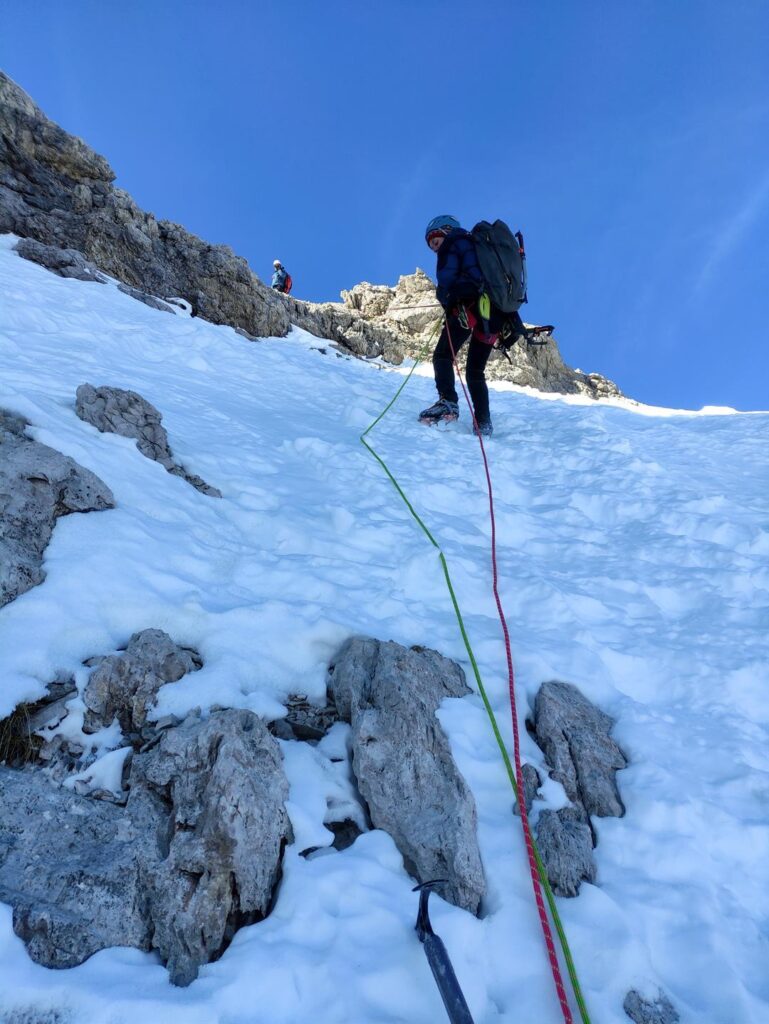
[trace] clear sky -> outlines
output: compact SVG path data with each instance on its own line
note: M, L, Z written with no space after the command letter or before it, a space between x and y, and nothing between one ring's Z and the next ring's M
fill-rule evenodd
M273 257L281 258L294 277L296 297L332 299L361 280L390 284L419 265L432 274L435 260L423 242L424 223L437 213L453 213L468 227L478 219L501 217L526 234L530 282L526 320L553 323L566 362L613 378L632 398L675 407L730 405L740 409L769 409L769 0L422 0L258 2L254 0L0 0L0 65L56 121L104 155L139 205L247 258L257 275L268 279Z

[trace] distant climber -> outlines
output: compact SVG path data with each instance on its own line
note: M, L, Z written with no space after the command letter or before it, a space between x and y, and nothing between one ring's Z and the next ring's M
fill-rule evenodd
M442 215L432 219L427 226L425 236L428 245L437 255L437 299L446 312L444 324L433 354L433 365L439 400L420 414L419 421L431 425L438 422L456 420L459 412L452 356L452 346L456 354L469 339L466 378L475 413L474 430L487 438L493 431L485 373L485 368L505 317L485 299L485 308L479 311L479 299L484 292L485 280L480 266L473 236L452 216Z
M292 279L280 261L276 259L273 261L274 271L272 278L271 287L280 292L286 294L290 293L292 286Z

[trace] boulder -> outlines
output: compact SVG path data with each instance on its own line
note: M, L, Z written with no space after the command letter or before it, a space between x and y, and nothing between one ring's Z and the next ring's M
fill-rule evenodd
M435 712L445 697L462 697L470 692L460 666L427 648L406 648L396 643L352 637L338 653L330 669L329 693L342 719L351 724L352 765L358 788L367 805L372 825L389 833L403 856L406 869L420 882L439 878L448 880L438 891L451 902L477 915L487 888L478 847L476 811L473 796L453 759L449 745Z
M68 1010L62 1009L39 1008L31 1005L24 1006L14 1006L8 1009L2 1019L2 1024L76 1024L75 1020Z
M0 607L41 582L45 576L42 566L43 555L51 537L57 518L68 514L113 508L115 503L110 489L94 474L80 466L72 459L28 437L25 432L26 424L21 418L0 410Z
M210 496L221 497L221 492L204 481L198 476L187 472L173 457L160 412L150 403L136 392L107 386L97 387L84 383L76 389L76 412L81 419L94 426L101 432L109 432L136 439L139 451L148 458L158 462L170 473L181 477L202 493Z

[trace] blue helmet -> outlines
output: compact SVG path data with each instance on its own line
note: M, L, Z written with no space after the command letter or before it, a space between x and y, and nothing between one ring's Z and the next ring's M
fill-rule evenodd
M447 234L451 230L460 227L459 221L451 215L439 215L431 220L428 224L425 230L425 237L427 240L432 233L440 232Z

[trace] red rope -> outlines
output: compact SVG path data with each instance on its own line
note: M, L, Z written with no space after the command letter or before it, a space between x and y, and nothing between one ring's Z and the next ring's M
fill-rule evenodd
M498 589L498 576L496 546L496 530L492 482L484 445L467 388L460 372L447 320L445 325L455 370L463 391L480 445L487 483L491 528L491 552L493 592L503 633L507 662L514 748L514 764L518 795L518 803L535 898L553 977L564 1019L567 1024L574 1024L570 1009L543 897L541 884L534 855L534 846L526 806L524 785L520 755L519 731L515 695L515 680L509 632Z

